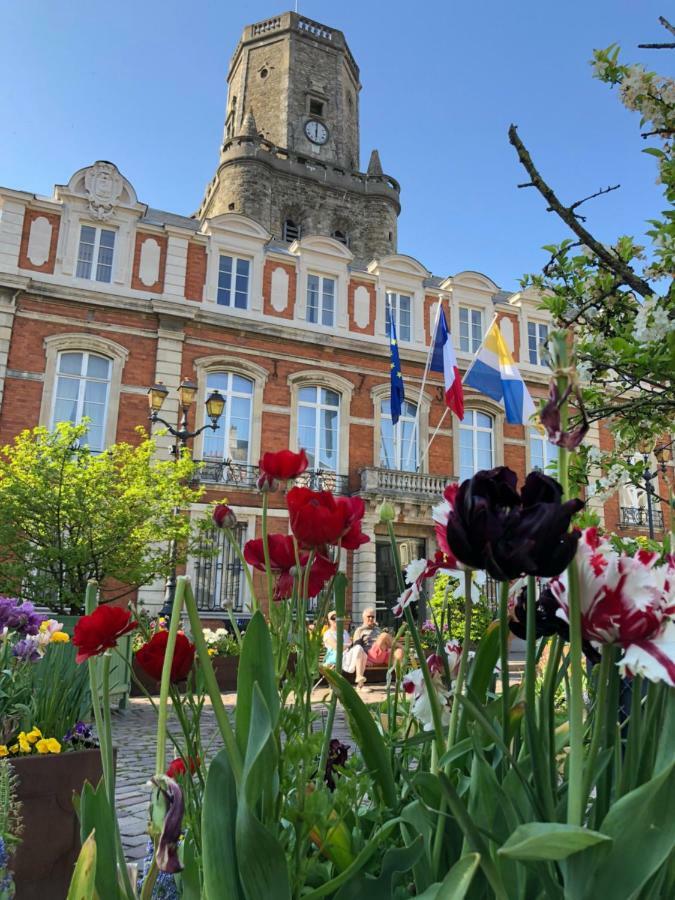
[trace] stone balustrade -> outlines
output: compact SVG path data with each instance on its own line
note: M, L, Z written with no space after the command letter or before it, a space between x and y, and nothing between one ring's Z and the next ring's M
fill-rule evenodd
M366 467L361 472L361 492L380 495L395 498L421 498L440 501L445 487L453 479L443 475L436 475L371 467Z

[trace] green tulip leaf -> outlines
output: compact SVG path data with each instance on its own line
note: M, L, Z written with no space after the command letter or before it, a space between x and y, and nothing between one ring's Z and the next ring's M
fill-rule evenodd
M103 779L96 788L86 781L81 793L79 801L80 833L83 846L94 830L96 834L96 854L95 875L96 891L102 900L116 900L120 895L118 885L116 862L115 821L105 790Z
M237 741L243 757L246 752L246 747L249 735L253 695L253 686L257 683L263 696L274 727L279 713L279 696L276 681L272 644L269 630L262 613L258 611L252 617L244 635L238 669L237 684L237 700L235 716Z
M498 851L498 855L524 861L561 860L597 844L611 842L612 838L602 833L578 826L556 823L531 822L518 827Z
M352 735L358 745L378 791L384 803L391 809L397 805L397 791L389 755L383 739L377 729L372 715L355 690L342 675L331 669L321 669L322 673L334 690L347 713Z
M476 853L468 853L455 863L444 879L442 883L438 882L432 885L423 893L417 896L417 900L464 900L480 862L480 855Z
M97 851L95 834L93 830L83 844L78 857L68 891L67 900L89 900L96 895L95 890L95 880L97 860Z
M237 808L236 786L227 750L223 749L215 756L209 767L203 798L202 813L202 851L205 900L245 900L238 875L238 866L235 842L235 831Z
M391 900L393 894L393 879L399 873L404 873L410 870L416 863L423 851L423 841L420 834L408 847L391 848L385 852L379 876L375 877L360 873L341 888L335 896L335 900L361 900L366 897L370 900Z

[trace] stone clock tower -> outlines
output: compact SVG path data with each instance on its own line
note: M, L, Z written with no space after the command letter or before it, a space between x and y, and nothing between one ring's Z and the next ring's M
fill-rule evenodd
M207 188L198 216L204 218L230 212L246 214L268 229L276 240L289 242L308 234L329 235L347 244L357 259L365 261L396 252L396 223L400 210L398 182L383 173L376 150L372 153L367 172L359 172L359 70L342 33L290 12L247 27L234 53L228 73L228 96L224 136L217 173Z

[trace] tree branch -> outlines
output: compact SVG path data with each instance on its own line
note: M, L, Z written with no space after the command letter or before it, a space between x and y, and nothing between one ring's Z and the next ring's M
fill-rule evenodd
M520 161L527 172L533 184L547 202L551 211L555 212L593 253L613 272L634 291L644 297L650 297L653 292L648 283L638 276L630 266L596 240L582 225L571 208L564 206L536 169L529 153L518 135L516 125L511 125L508 133L510 142L516 150Z
M601 189L594 193L574 203L569 207L569 211L572 212L582 204L590 200L621 188L619 184L614 186L609 186L605 189ZM580 215L576 215L577 220L586 221L586 217Z

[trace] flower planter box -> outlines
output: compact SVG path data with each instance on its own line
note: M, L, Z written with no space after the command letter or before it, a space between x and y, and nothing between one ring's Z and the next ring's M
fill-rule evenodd
M223 657L213 657L212 662L219 688L223 692L231 692L236 691L239 656L225 656ZM132 666L135 678L131 684L131 697L145 696L135 679L139 681L150 696L159 696L160 690L160 682L150 677L138 664L134 655ZM183 690L185 683L181 683L178 687Z
M73 793L79 793L87 780L96 786L102 777L101 753L97 749L52 755L33 755L11 761L19 779L18 794L24 826L21 843L12 861L16 885L16 900L62 900L66 898L73 870L80 848L80 833L79 822L73 803Z

